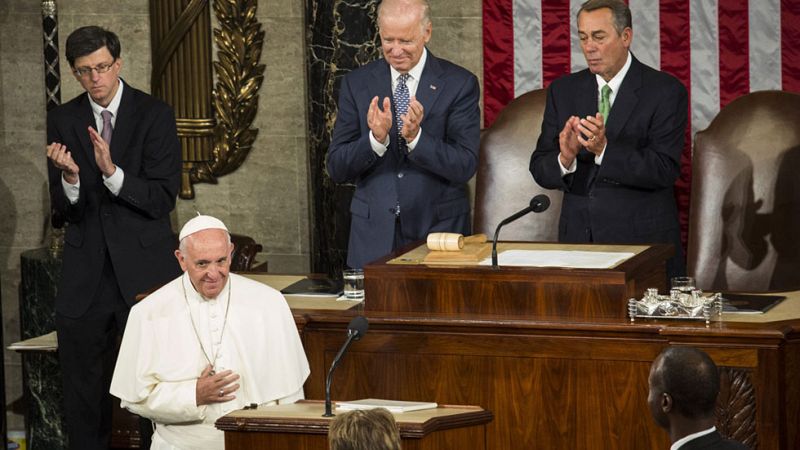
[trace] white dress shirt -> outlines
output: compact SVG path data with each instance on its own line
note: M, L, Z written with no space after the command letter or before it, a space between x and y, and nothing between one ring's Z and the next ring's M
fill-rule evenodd
M673 443L670 448L670 450L677 450L685 444L690 441L714 432L717 428L713 425L711 428L695 433L686 436Z

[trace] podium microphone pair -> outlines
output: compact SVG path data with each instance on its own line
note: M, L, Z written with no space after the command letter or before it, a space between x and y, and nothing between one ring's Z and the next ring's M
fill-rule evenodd
M332 363L326 378L325 391L325 412L322 417L333 417L332 408L331 396L330 392L332 377L334 371L338 365L341 359L353 341L356 341L365 335L369 327L368 320L363 316L358 316L351 320L348 326L346 340L335 357Z
M543 193L532 198L528 207L510 216L499 223L495 232L492 244L492 268L498 268L497 244L499 233L501 227L518 219L531 212L538 213L544 212L550 205L550 200L548 196Z

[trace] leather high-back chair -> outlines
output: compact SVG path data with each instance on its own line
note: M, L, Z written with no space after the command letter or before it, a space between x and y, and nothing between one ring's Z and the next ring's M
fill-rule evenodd
M540 134L546 99L546 89L539 89L524 94L513 100L501 111L493 125L482 133L479 163L476 178L476 198L474 212L474 229L476 233L484 233L491 238L497 225L505 218L528 206L532 197L545 192L551 199L551 206L543 213L532 213L504 227L499 236L503 240L538 241L558 241L558 224L563 194L559 191L547 190L535 183L529 171L530 158Z
M230 233L231 241L234 245L234 250L231 263L231 271L237 272L253 270L253 265L256 255L263 250L262 245L257 243L254 239L248 236L232 233Z
M778 91L763 91L742 96L722 109L706 130L697 133L694 146L688 258L689 273L695 276L698 287L707 290L728 290L757 292L800 289L800 139L800 95Z

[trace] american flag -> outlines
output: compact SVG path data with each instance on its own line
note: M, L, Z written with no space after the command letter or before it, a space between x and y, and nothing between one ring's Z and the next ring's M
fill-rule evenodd
M720 109L741 95L758 90L782 90L800 92L800 0L628 0L633 18L633 41L631 51L643 63L672 74L684 83L690 94L689 126L682 162L682 174L675 189L683 227L687 223L691 174L691 137L697 131L705 129ZM577 37L577 12L584 0L483 0L484 126L489 127L501 109L514 98L531 90L546 87L559 76L586 68Z

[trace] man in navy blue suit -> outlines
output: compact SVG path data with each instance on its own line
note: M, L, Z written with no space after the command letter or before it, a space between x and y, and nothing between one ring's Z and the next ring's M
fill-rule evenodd
M683 275L685 271L673 186L680 173L680 158L685 142L688 98L686 89L676 78L642 64L629 51L633 35L630 9L623 0L589 0L582 5L578 15L578 29L581 47L589 68L560 78L549 86L541 134L531 159L530 170L537 183L545 188L563 190L564 196L559 227L559 241L575 243L670 243L675 247L675 255L667 264L667 276Z
M122 65L120 42L114 33L96 26L76 29L66 40L66 56L75 77L86 92L49 112L47 119L49 189L52 210L66 220L62 272L55 303L57 331L67 430L70 449L106 449L110 446L111 424L111 398L109 392L119 337L124 329L130 307L136 295L163 284L177 276L181 272L172 254L177 246L169 215L174 207L180 182L181 154L174 114L169 106L122 81L119 76Z
M715 407L720 385L720 379L717 366L705 352L691 347L667 347L655 360L652 364L648 380L649 387L648 406L656 423L668 431L672 445L670 450L747 450L746 446L734 441L724 439L716 429Z
M357 69L343 78L341 84L337 118L327 158L327 172L335 183L355 183L356 189L350 206L351 222L347 264L351 267L359 268L400 246L425 238L429 232L440 231L469 234L471 227L467 182L476 172L480 133L479 89L477 78L466 69L434 56L425 47L431 36L432 28L428 0L384 0L378 8L378 23L384 58Z

